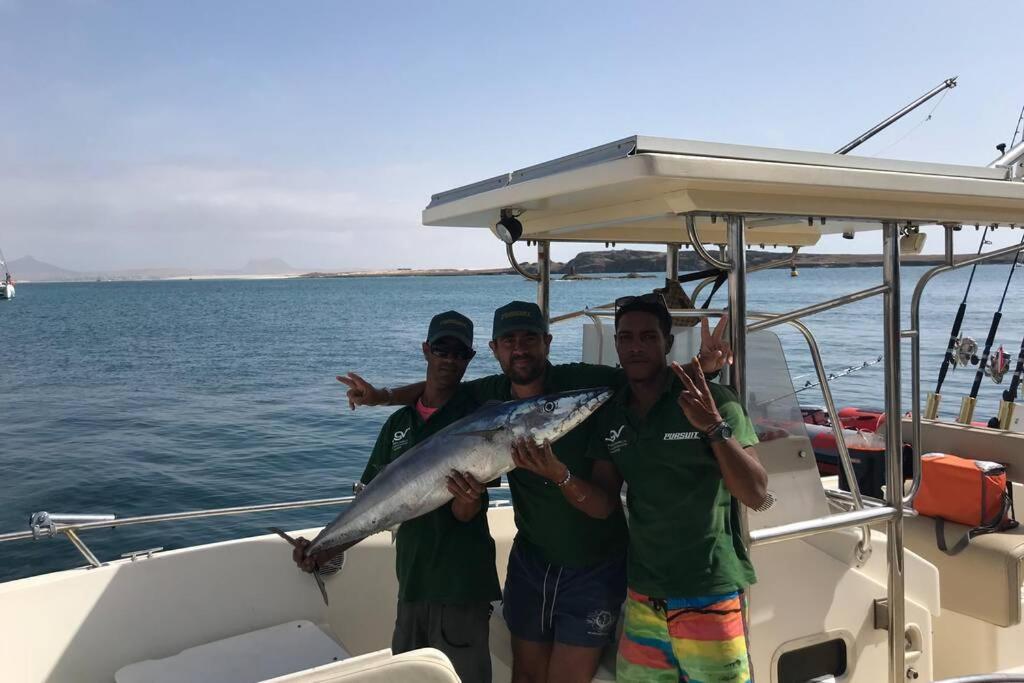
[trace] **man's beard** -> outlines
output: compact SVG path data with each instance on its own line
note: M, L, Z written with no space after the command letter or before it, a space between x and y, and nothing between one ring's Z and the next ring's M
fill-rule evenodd
M504 369L506 375L514 385L524 385L532 383L544 375L545 365L541 360L533 358L527 358L525 359L516 359L510 360L508 367ZM522 369L515 368L515 360L527 360L530 364L528 368Z

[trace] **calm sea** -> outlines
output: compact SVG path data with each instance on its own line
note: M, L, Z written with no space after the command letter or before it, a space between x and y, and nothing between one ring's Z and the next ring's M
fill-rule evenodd
M17 298L0 306L0 532L25 530L30 512L105 513L126 516L346 495L359 475L387 409L348 410L335 375L354 369L378 385L420 380L424 366L419 346L431 315L455 307L477 322L477 347L485 350L470 365L469 378L498 371L484 344L494 308L512 299L534 299L535 286L511 275L255 281L195 281L19 285ZM336 511L320 509L128 527L84 533L84 539L101 559L113 559L125 552L159 546L168 549L264 532L266 526L302 527L326 523ZM794 280L783 270L752 275L749 293L751 310L783 311L879 283L878 269L806 269ZM830 370L873 359L881 352L881 299L874 299L808 319ZM923 304L925 389L931 388L967 274L957 273L934 281ZM83 561L66 539L0 543L0 581L80 565ZM660 281L611 279L552 283L553 312L564 312L650 289ZM964 329L982 342L1005 281L1008 266L980 267ZM877 365L833 382L839 405L879 405L883 370ZM1015 357L1024 331L1024 273L1019 273L1010 292L999 339ZM554 327L553 362L580 361L581 322ZM783 333L797 387L812 370L805 347L793 334ZM955 411L974 374L961 369L947 380L945 414ZM991 415L1002 389L985 379L978 415ZM905 302L923 268L906 268ZM820 394L813 389L800 394L803 403L820 403Z

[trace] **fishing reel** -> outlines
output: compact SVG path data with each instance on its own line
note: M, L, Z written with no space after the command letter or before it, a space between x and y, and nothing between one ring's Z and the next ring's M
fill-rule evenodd
M962 336L956 340L951 351L952 356L951 361L951 366L955 369L958 367L970 365L977 365L980 359L977 355L978 345L974 338Z
M1001 384L1004 376L1010 367L1011 358L1009 354L1005 353L1001 345L999 349L991 353L988 363L984 369L985 375L991 378L994 383Z

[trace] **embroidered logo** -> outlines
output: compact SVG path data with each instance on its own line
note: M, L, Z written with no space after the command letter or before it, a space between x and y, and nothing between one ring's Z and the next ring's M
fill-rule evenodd
M409 440L408 435L412 428L410 427L403 430L399 430L394 433L392 447L395 448L407 445Z
M596 610L589 613L586 618L589 629L588 634L600 636L607 635L614 628L616 621L615 616L609 610Z
M608 451L613 454L616 453L628 445L628 441L622 435L625 429L625 425L621 425L618 429L611 429L608 436L605 439Z
M696 431L691 431L687 432L664 433L664 441L694 440L700 438L700 432Z

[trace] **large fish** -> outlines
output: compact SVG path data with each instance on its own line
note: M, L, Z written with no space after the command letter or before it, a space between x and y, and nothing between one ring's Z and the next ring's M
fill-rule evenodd
M609 389L600 388L542 396L504 403L490 404L448 426L415 446L385 468L307 547L306 555L353 542L435 510L453 498L446 488L446 478L452 470L467 472L482 482L492 481L515 467L510 454L512 442L521 437L531 438L540 443L546 440L554 442L580 424L613 394Z

